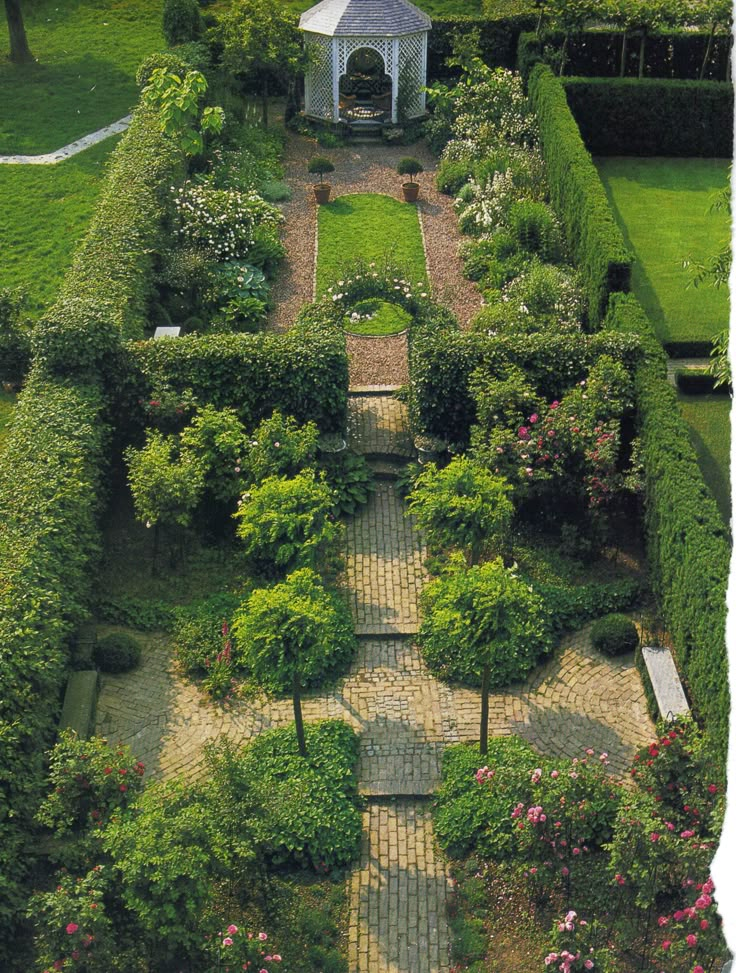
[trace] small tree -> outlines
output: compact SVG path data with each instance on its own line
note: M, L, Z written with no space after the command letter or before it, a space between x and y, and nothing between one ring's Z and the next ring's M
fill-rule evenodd
M544 623L540 599L514 571L505 568L499 558L476 567L467 568L461 559L454 562L449 571L426 586L423 595L424 618L419 637L420 645L440 654L445 646L452 644L474 661L481 676L480 753L487 754L488 732L489 690L526 676L536 661L537 647L544 639Z
M320 185L324 184L324 175L335 171L335 166L329 159L322 157L313 157L308 164L308 172L311 174L318 174L320 178Z
M597 5L595 0L549 0L548 7L553 24L556 28L564 32L564 39L560 57L559 72L561 76L564 72L570 35L575 32L583 30L586 24L597 12Z
M413 177L424 171L424 167L417 159L410 157L405 157L400 160L397 167L397 171L399 175L409 175L409 181L412 182L414 181Z
M501 550L506 540L514 510L513 504L509 496L510 486L504 478L491 473L482 465L465 456L454 458L446 468L440 469L430 463L416 480L415 487L409 498L409 513L413 515L431 547L448 550L460 548L465 554L466 562L472 566L478 564L484 554Z
M188 156L195 155L203 150L203 132L220 133L224 122L224 113L221 107L206 107L200 112L200 102L207 89L207 81L200 71L189 71L182 77L162 67L152 70L148 84L142 90L142 103L159 114L161 121L161 130L176 141L184 154Z
M238 521L237 533L244 543L246 553L258 571L271 578L304 566L315 567L324 561L335 549L342 535L342 527L333 517L334 496L332 490L309 469L290 479L269 477L243 495L241 504L235 516Z
M307 681L330 669L354 650L355 638L349 614L343 603L324 588L318 575L308 567L290 574L284 582L273 587L255 590L236 616L233 629L243 649L244 659L259 683L267 688L278 689L288 684L291 690L299 751L302 756L307 755L301 707L301 691Z
M189 42L197 39L201 33L202 27L200 10L197 0L165 0L163 12L163 32L169 47Z

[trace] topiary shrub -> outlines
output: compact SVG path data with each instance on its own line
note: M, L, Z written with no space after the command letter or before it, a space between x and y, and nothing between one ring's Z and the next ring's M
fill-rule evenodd
M139 642L131 636L125 633L113 633L99 640L94 648L94 662L103 672L112 673L123 673L131 670L138 665L141 655L141 647Z
M196 0L165 0L163 15L163 32L169 47L195 40L201 32L201 14Z
M591 630L591 640L595 649L609 656L621 655L632 651L638 646L639 640L637 629L631 619L622 614L614 613L603 616L594 623Z

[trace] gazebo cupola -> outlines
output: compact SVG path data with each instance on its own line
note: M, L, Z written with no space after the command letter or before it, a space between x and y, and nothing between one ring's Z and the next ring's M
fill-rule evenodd
M301 15L299 27L304 33L305 44L311 55L305 78L305 114L310 117L335 122L397 122L400 109L408 120L424 115L428 34L431 28L431 18L407 0L322 0Z

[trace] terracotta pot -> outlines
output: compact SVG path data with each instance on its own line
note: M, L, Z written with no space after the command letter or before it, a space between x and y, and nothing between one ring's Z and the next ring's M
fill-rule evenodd
M328 203L330 198L331 188L331 184L322 183L314 186L314 193L316 202L320 205Z
M419 194L419 184L414 182L407 182L402 185L404 198L406 202L416 202Z

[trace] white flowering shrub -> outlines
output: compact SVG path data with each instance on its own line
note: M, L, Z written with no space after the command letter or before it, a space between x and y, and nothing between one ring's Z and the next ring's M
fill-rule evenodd
M255 192L243 192L231 189L219 189L206 185L187 183L175 196L175 206L177 217L176 232L182 243L201 248L209 252L214 259L222 261L246 257L256 238L256 230L260 228L276 228L283 220L283 216L277 208L267 203Z

